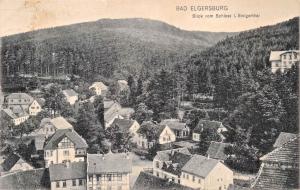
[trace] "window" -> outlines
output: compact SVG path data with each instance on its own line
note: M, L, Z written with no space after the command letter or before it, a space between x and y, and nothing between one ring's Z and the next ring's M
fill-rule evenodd
M188 174L186 175L187 179L189 179L189 175Z
M183 178L185 178L185 174L183 172Z
M83 184L83 180L81 179L79 179L79 186L82 186Z
M156 161L156 168L159 168L159 163L160 162Z
M290 53L289 58L290 61L292 59L292 55Z
M193 176L192 179L193 182L195 182L195 176Z
M63 181L63 187L66 187L66 181Z
M118 181L122 181L122 175L121 174L117 174L117 179Z
M111 174L108 174L107 176L107 180L110 181L112 181L112 177Z
M53 165L53 161L51 161L50 164Z
M59 188L60 186L60 184L58 180L56 183L56 188Z
M89 175L89 181L92 181L93 179L93 175Z
M294 54L294 59L297 59L297 54Z
M68 150L64 150L63 153L64 156L69 156L69 151Z
M72 180L72 186L76 186L76 180Z
M201 184L201 179L198 179L198 183Z
M156 172L157 177L159 177L159 172Z
M60 146L66 148L73 147L73 143L67 138L65 138L60 142Z
M50 156L53 156L53 151L51 149L50 154Z

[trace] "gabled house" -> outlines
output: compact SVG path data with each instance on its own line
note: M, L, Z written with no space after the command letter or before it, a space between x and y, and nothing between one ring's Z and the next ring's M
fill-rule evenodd
M14 106L13 109L5 109L1 110L2 119L5 119L12 122L15 126L17 126L26 121L29 117L28 113L24 111L24 109L20 106Z
M197 125L193 131L192 138L192 140L196 141L200 141L200 136L202 131L206 128L212 128L216 129L221 138L224 140L226 138L222 135L222 131L223 132L227 131L227 128L221 123L223 122L216 121L204 120L200 120Z
M281 147L284 144L292 139L297 137L297 134L282 132L281 132L277 138L273 146L275 148Z
M108 88L104 83L100 82L95 82L88 88L95 92L96 95L100 95L105 96L108 90Z
M182 167L180 181L183 186L186 186L197 189L216 190L214 189L223 190L227 190L230 184L233 184L233 172L226 166L222 163L217 160L209 158L199 155L193 155L189 161Z
M56 131L52 137L47 141L45 146L44 149L44 153L45 167L49 167L49 165L70 162L75 162L84 161L86 156L86 150L88 146L86 142L77 132L72 129L61 129Z
M74 105L75 103L78 99L78 93L77 93L72 89L67 89L62 91L64 95L66 100L70 105Z
M119 129L121 133L127 133L131 134L132 138L131 141L134 143L136 143L138 139L138 135L137 132L140 127L140 126L136 120L119 119L117 117L113 122L110 127L117 126Z
M86 190L86 176L87 172L86 163L84 162L75 162L71 163L67 162L65 163L49 165L49 169L51 186L51 190L69 189L76 190Z
M0 169L1 171L1 173L8 172L9 172L25 171L30 170L35 168L30 164L27 162L20 156L16 154L12 153L7 157L1 165Z
M107 129L113 122L116 118L123 119L123 118L119 113L119 112L121 109L121 105L118 103L114 101L109 100L105 100L104 103L104 115L105 129Z
M30 115L35 116L42 110L42 104L40 100L39 99L35 99L31 96L25 93L12 93L6 97L6 101L7 107L8 108L12 110L16 108L16 107L20 107Z
M87 189L103 189L130 190L129 185L130 175L132 171L132 160L128 154L122 153L114 153L110 152L106 154L87 154Z
M192 156L190 152L189 152L187 148L178 148L180 149L175 149L160 151L159 150L153 160L153 175L160 178L164 179L168 179L168 181L171 181L175 183L180 183L181 170L183 166L187 163Z
M181 122L177 119L166 119L160 122L162 123L159 124L166 125L175 133L177 139L188 138L188 137L190 133L190 129L186 124L186 123Z
M228 143L218 142L212 141L211 140L210 145L206 153L207 157L208 157L224 162L227 158L227 156L224 151L225 151L226 147L232 146L232 144Z
M260 158L262 162L260 168L254 181L250 189L271 190L269 189L276 190L282 189L291 190L300 189L299 180L299 136L296 137L291 139L280 147L277 148Z
M151 122L143 122L140 128L137 132L138 134L137 145L138 147L143 149L147 149L151 148L154 144L161 144L159 145L168 144L176 141L176 137L173 131L166 125L157 125Z
M274 73L278 70L280 70L282 72L284 72L286 70L291 68L295 63L299 62L300 58L299 54L299 50L289 50L285 51L271 51L269 60L271 65L271 69L272 73Z

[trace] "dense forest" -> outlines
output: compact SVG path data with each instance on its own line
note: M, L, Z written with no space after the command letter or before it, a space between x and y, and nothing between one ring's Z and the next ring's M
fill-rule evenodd
M169 67L176 63L183 63L186 58L191 54L202 50L215 44L220 40L232 35L235 33L223 33L197 32L185 31L162 22L144 19L103 19L98 21L71 25L46 29L4 37L2 39L2 49L1 53L4 76L12 75L18 73L29 74L39 76L58 76L66 74L74 74L92 80L96 77L100 76L108 78L126 78L129 73L136 76L143 72L152 73L162 67Z

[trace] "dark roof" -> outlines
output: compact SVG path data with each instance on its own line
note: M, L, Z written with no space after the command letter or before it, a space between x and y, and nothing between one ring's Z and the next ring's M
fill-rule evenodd
M166 179L159 178L149 173L144 172L140 172L139 176L138 176L132 189L135 190L191 190L193 189L176 183L167 182L169 181Z
M65 137L66 137L71 141L74 143L75 148L88 148L88 146L86 142L75 130L71 129L64 129L62 130L57 130L55 133L46 144L44 148L46 150L53 149L57 148L58 143Z
M111 125L112 126L118 126L120 131L123 132L129 132L130 127L134 124L135 120L120 119L116 118Z
M112 102L112 104L107 105L107 103L106 105L104 101L104 120L106 121L110 121L117 116L119 111L120 111L121 107L120 104L119 104L116 102Z
M182 169L182 171L192 174L197 175L195 176L200 176L205 178L215 167L219 162L218 160L213 159L209 158L199 155L193 155L193 156L185 165Z
M284 144L293 138L297 137L297 134L289 133L281 132L277 138L273 146L275 148L281 147Z
M154 159L155 159L159 160L163 162L165 161L169 161L171 159L170 157L173 151L174 152L179 152L185 154L191 155L191 154L187 148L176 148L178 149L173 149L161 151L158 151Z
M194 132L200 132L203 130L201 129L208 128L213 128L217 129L220 128L220 127L222 123L218 121L202 120L200 120L194 130Z
M299 136L297 137L292 139L284 144L280 147L275 149L271 152L267 154L262 157L261 158L262 161L282 162L287 163L298 163L299 161Z
M27 105L31 104L31 103L34 99L29 94L25 93L13 93L9 94L6 98L7 99L24 99L28 100L25 102L21 101L23 102L6 102L10 105L14 104L15 105L21 105L25 104Z
M295 190L300 188L299 183L299 169L294 169L284 168L286 169L271 167L267 167L263 166L260 170L261 170L261 173L259 173L255 181L252 189L258 190L291 190Z
M61 117L58 117L51 119L51 124L57 129L72 129L73 127L65 118Z
M15 190L19 189L26 190L38 189L43 190L49 190L50 188L49 170L47 169L41 168L43 169L37 169L19 172L8 175L2 176L0 179L0 189L8 189Z
M210 144L210 145L206 153L206 155L214 159L221 160L225 160L227 157L228 156L224 153L225 147L231 146L232 145L228 143L216 142L212 141Z
M159 124L166 125L172 129L173 130L181 130L185 129L186 125L185 123L181 122L177 119L168 119L161 121L161 123Z
M60 164L53 164L49 166L50 177L50 181L56 181L74 179L85 179L86 177L86 163L84 162L70 162L72 163Z
M167 167L165 169L163 166L162 170L166 170L164 171L180 176L181 174L181 170L184 165L191 159L192 155L188 154L186 154L178 152L174 152L174 153L170 155L170 159L171 163L169 165L168 163L170 162L165 162L165 163Z
M168 126L164 125L157 125L152 122L148 121L150 122L143 122L141 126L138 130L137 133L141 134L145 136L146 136L146 138L150 138L148 137L147 136L147 135L152 134L153 134L157 137L155 138L159 137L159 136L163 130ZM149 139L153 139L155 137L152 137ZM149 132L151 131L151 133L147 133Z
M124 153L113 153L109 152L109 153L104 155L100 154L87 154L87 161L88 165L87 170L88 173L99 173L97 174L106 173L131 173L132 169L132 160L129 156Z
M1 167L2 167L4 171L8 171L19 161L20 157L19 155L15 154L10 154L4 161L1 165Z

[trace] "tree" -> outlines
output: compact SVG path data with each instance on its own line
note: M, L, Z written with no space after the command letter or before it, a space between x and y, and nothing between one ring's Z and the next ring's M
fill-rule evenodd
M95 112L97 116L97 118L101 125L103 126L105 125L104 118L104 106L103 97L101 96L96 96L96 97L93 103L95 110Z
M150 121L152 119L153 111L148 109L148 108L144 103L140 103L136 109L135 113L133 114L133 118L139 123L143 123L143 121Z
M114 149L127 150L129 149L130 141L132 137L129 131L127 132L125 131L121 131L119 126L115 125L113 125L108 128L108 129L105 130L105 137L110 140L110 141L112 144L112 148Z
M49 90L45 90L44 95L45 100L45 104L44 107L49 110L50 114L53 116L58 115L62 109L65 105L64 101L65 101L64 96L62 92L62 91L61 87L55 84L56 85L52 85Z
M203 155L205 155L210 145L210 142L213 141L217 142L221 142L222 139L221 138L219 133L218 133L216 128L204 128L200 135L199 149L199 153Z

